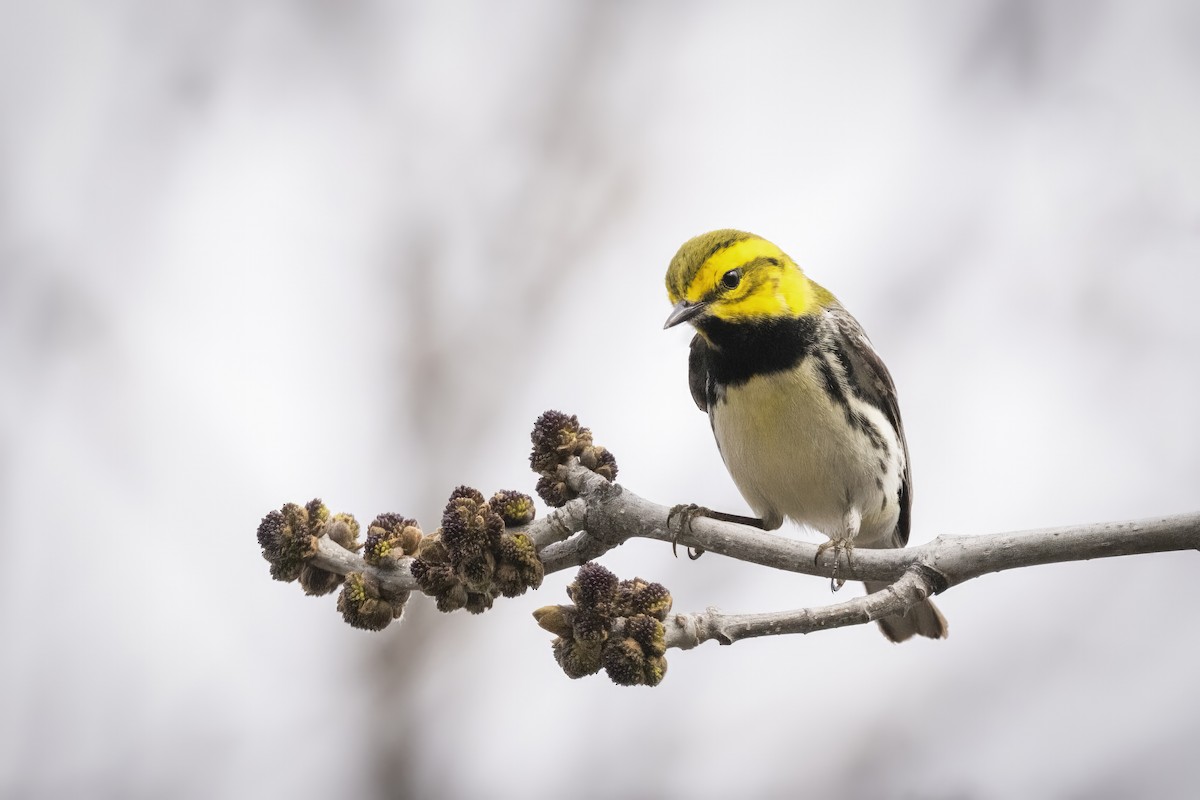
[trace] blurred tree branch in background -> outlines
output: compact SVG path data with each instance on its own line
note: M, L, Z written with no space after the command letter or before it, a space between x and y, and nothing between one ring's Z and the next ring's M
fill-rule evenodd
M553 35L563 52L552 70L498 72L496 113L489 126L461 139L444 135L460 117L416 112L430 83L428 72L411 72L385 102L393 103L395 158L394 237L380 264L380 293L400 299L402 312L391 316L388 340L396 343L390 378L397 414L384 456L414 503L416 513L432 512L433 499L465 465L462 454L487 431L503 400L478 389L506 381L507 353L540 353L536 307L558 303L571 287L562 254L587 252L619 225L627 198L641 173L628 148L627 132L606 104L603 89L610 77L623 10L603 2L566 5ZM453 645L454 632L435 624L437 618L416 614L407 623L426 646L415 648L399 643L369 652L375 680L363 682L371 698L364 706L370 724L375 794L401 797L416 771L410 731L393 720L413 716L416 699L393 675L429 673L439 668L430 655ZM412 36L428 37L429 15L414 5L398 12ZM392 461L392 447L403 447L409 463L423 464L415 473ZM498 39L498 51L476 54L496 64L505 45ZM467 184L446 182L448 172L472 176ZM487 164L470 162L475 152L492 154ZM419 49L415 37L397 48Z

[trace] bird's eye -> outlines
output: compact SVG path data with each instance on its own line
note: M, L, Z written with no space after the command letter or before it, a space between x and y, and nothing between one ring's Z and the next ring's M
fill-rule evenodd
M722 276L721 281L722 285L727 289L735 289L739 284L742 276L740 270L735 269L727 272Z

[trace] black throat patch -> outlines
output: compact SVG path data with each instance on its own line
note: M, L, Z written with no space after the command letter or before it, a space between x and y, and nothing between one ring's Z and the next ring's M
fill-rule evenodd
M734 323L710 317L699 320L697 326L712 344L708 353L708 366L710 379L721 386L737 386L758 375L765 375L788 370L800 363L813 350L818 333L819 317L806 316L797 318L771 319Z

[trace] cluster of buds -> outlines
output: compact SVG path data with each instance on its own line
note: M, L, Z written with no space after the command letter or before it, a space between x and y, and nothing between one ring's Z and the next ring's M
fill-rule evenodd
M317 554L319 537L327 536L345 549L356 552L361 546L358 542L359 525L352 515L344 514L331 515L328 508L317 498L302 506L291 503L269 513L262 519L256 534L264 557L270 564L271 578L285 582L299 581L306 594L320 596L334 591L343 581L342 575L314 567L309 561Z
M438 610L448 612L463 608L473 613L481 613L490 608L496 596L514 597L542 584L544 568L532 540L523 533L512 533L505 529L532 522L534 514L533 500L526 495L512 491L499 492L488 501L474 488L460 486L452 493L443 513L441 529L420 540L411 570L424 592L436 598Z
M377 516L368 527L368 532L363 551L363 558L369 565L384 568L395 568L402 557L416 557L423 536L422 531L415 520L393 513L385 513Z
M383 586L375 575L368 572L351 572L346 578L337 606L345 621L355 628L376 631L386 628L392 621L400 618L410 595L408 591L390 590ZM415 556L424 537L416 521L394 513L379 514L370 524L362 553L365 563L381 570L398 570L402 558Z
M337 608L347 623L353 627L363 630L376 631L383 630L393 621L401 617L410 592L405 591L393 592L385 589L376 576L368 572L351 572L346 577L337 602Z
M359 525L351 515L333 514L317 499L303 506L290 503L262 518L257 537L274 579L300 583L307 594L326 595L341 587L337 607L351 626L379 631L400 617L410 593L409 573L423 592L434 597L440 610L480 613L490 608L496 596L514 597L542 584L545 569L532 538L518 529L534 520L533 498L515 491L501 491L488 500L474 488L460 487L451 494L438 529L426 536L415 520L389 513L379 515L368 527L365 543L359 543ZM623 606L615 600L576 600L580 609L570 611L571 621L560 635L566 641L581 643L579 656L571 655L575 644L564 644L560 663L577 677L604 668L620 683L658 683L663 669L660 617L634 610L628 598ZM565 482L566 466L573 459L610 481L616 480L617 465L611 452L594 444L590 430L581 426L576 416L548 410L537 419L532 434L531 467L541 476L536 491L551 506L560 507L576 495ZM669 595L658 585L613 580L613 591L649 596L659 590L669 608ZM320 542L324 536L352 553L362 552L362 560L350 567ZM316 564L353 570L344 575L321 568ZM586 571L581 571L575 591L586 582ZM633 619L641 615L654 624Z
M619 685L656 685L662 681L667 669L664 621L670 610L673 599L662 584L647 582L639 578L621 581L610 571L594 562L582 566L567 591L574 605L547 606L533 612L538 625L557 636L552 646L557 661L568 677L577 678L604 670L612 681Z
M356 552L364 547L357 539L361 528L352 515L332 514L320 500L315 499L303 506L291 503L267 514L260 523L257 534L264 558L269 562L272 577L283 582L299 581L306 594L316 596L326 595L341 587L337 605L346 621L353 627L370 630L381 630L401 615L409 593L405 591L389 591L370 573L352 572L345 576L315 566L312 561L318 552L320 537L327 537L348 551ZM389 567L389 554L402 555L406 546L416 550L411 528L397 522L412 523L395 515L381 515L370 525L363 559L374 566Z
M324 595L342 587L336 606L348 624L364 630L381 630L401 616L410 591L393 588L399 581L390 581L387 575L409 569L424 593L434 596L442 612L465 608L477 614L489 608L497 596L515 597L541 585L545 570L530 536L505 529L531 523L535 512L533 499L516 491L500 491L487 502L476 489L460 487L451 494L439 530L426 536L415 520L392 513L381 514L369 525L365 544L358 543L359 525L350 515L334 515L317 499L304 506L288 504L264 517L258 529L258 540L274 578L286 582L299 581L309 595ZM362 551L362 560L369 568L343 575L314 566L322 535L352 552Z
M530 458L531 468L541 476L536 487L537 494L551 507L560 507L577 495L563 480L561 468L573 457L579 458L581 464L610 481L615 481L618 470L614 455L605 448L594 444L590 429L581 426L576 416L550 410L542 414L535 423L531 436L533 446Z

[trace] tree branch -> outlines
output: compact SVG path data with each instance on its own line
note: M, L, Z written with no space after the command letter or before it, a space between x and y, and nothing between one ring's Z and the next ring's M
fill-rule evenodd
M821 608L754 614L722 614L712 607L701 613L671 615L665 622L667 648L691 649L708 640L715 640L724 646L743 639L769 635L802 634L824 629L866 623L894 614L898 614L927 597L931 592L928 575L914 567L885 590Z
M513 532L527 534L536 545L548 573L579 566L636 537L672 542L772 568L832 578L836 558L838 578L892 582L889 590L820 608L761 614L725 615L712 609L699 613L672 614L666 621L668 647L688 649L712 638L725 644L756 636L800 633L867 622L904 611L926 597L985 574L1043 564L1177 550L1200 550L1200 513L1115 523L1106 523L977 536L941 536L923 546L881 550L856 549L851 557L831 551L817 564L817 545L731 523L701 517L694 519L685 531L670 531L668 523L670 508L650 502L572 461L560 470L560 476L580 497ZM411 591L419 588L409 569L412 559L400 559L394 567L371 567L360 557L322 536L313 565L338 574L369 572L389 591Z
M975 536L941 536L924 545L900 549L856 549L849 560L843 553L836 570L839 578L895 582L914 567L929 571L933 594L988 573L1043 564L1178 550L1200 550L1200 512L1126 522L1104 523ZM677 538L678 543L768 567L832 578L835 553L831 549L818 565L816 545L741 525L700 517L693 520L688 531L675 532L668 529L669 508L650 502L574 463L565 468L567 481L586 500L587 510L583 525L587 532L540 550L548 572L578 565L636 536L670 542Z

